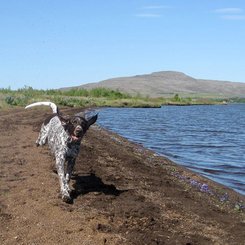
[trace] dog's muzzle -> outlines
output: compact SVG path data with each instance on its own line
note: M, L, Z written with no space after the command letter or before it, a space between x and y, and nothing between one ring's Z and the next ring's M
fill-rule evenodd
M78 137L82 136L83 130L81 126L80 125L76 126L76 127L74 131L74 135Z

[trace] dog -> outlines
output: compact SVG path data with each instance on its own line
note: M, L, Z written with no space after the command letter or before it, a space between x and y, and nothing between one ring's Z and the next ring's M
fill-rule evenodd
M44 120L38 138L36 141L36 145L39 146L45 145L47 142L51 151L54 155L56 160L56 165L58 176L59 176L61 197L63 201L69 203L72 201L71 195L71 190L69 187L69 183L76 159L79 153L81 141L89 127L95 123L98 117L98 114L91 116L88 118L84 115L79 114L79 113L71 117L65 117L60 114L58 108L55 103L49 102L37 102L24 107L27 109L33 107L42 105L51 107L53 114Z

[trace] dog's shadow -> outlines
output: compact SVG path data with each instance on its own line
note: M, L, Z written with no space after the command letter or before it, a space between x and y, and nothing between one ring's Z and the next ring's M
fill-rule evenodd
M128 190L119 190L113 185L112 184L110 185L103 183L102 179L99 177L98 177L93 173L89 174L91 175L85 176L74 175L72 178L75 182L73 185L74 190L72 192L72 198L73 200L80 196L81 195L85 195L92 192L100 193L104 193L105 195L109 195L118 196L122 193Z

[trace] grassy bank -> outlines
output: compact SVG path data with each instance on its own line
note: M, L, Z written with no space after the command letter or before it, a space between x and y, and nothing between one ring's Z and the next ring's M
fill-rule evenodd
M89 107L93 106L100 107L145 107L143 108L152 107L159 107L162 105L184 105L207 104L215 104L221 102L218 100L207 99L185 98L181 98L177 93L171 97L167 98L153 98L145 97L140 95L134 96L117 91L105 88L96 88L91 90L79 89L73 89L64 91L60 90L37 90L30 87L25 87L17 90L12 90L8 88L0 89L0 108L7 108L13 106L20 106L22 107L33 102L42 101L52 101L61 106L78 107Z

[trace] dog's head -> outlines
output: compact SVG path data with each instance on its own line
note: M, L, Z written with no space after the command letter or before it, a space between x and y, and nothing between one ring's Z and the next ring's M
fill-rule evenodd
M69 118L62 118L61 121L66 131L70 134L72 141L76 142L80 142L82 138L91 125L95 123L97 119L98 115L96 113L96 115L85 118L85 116L82 116L76 115Z

